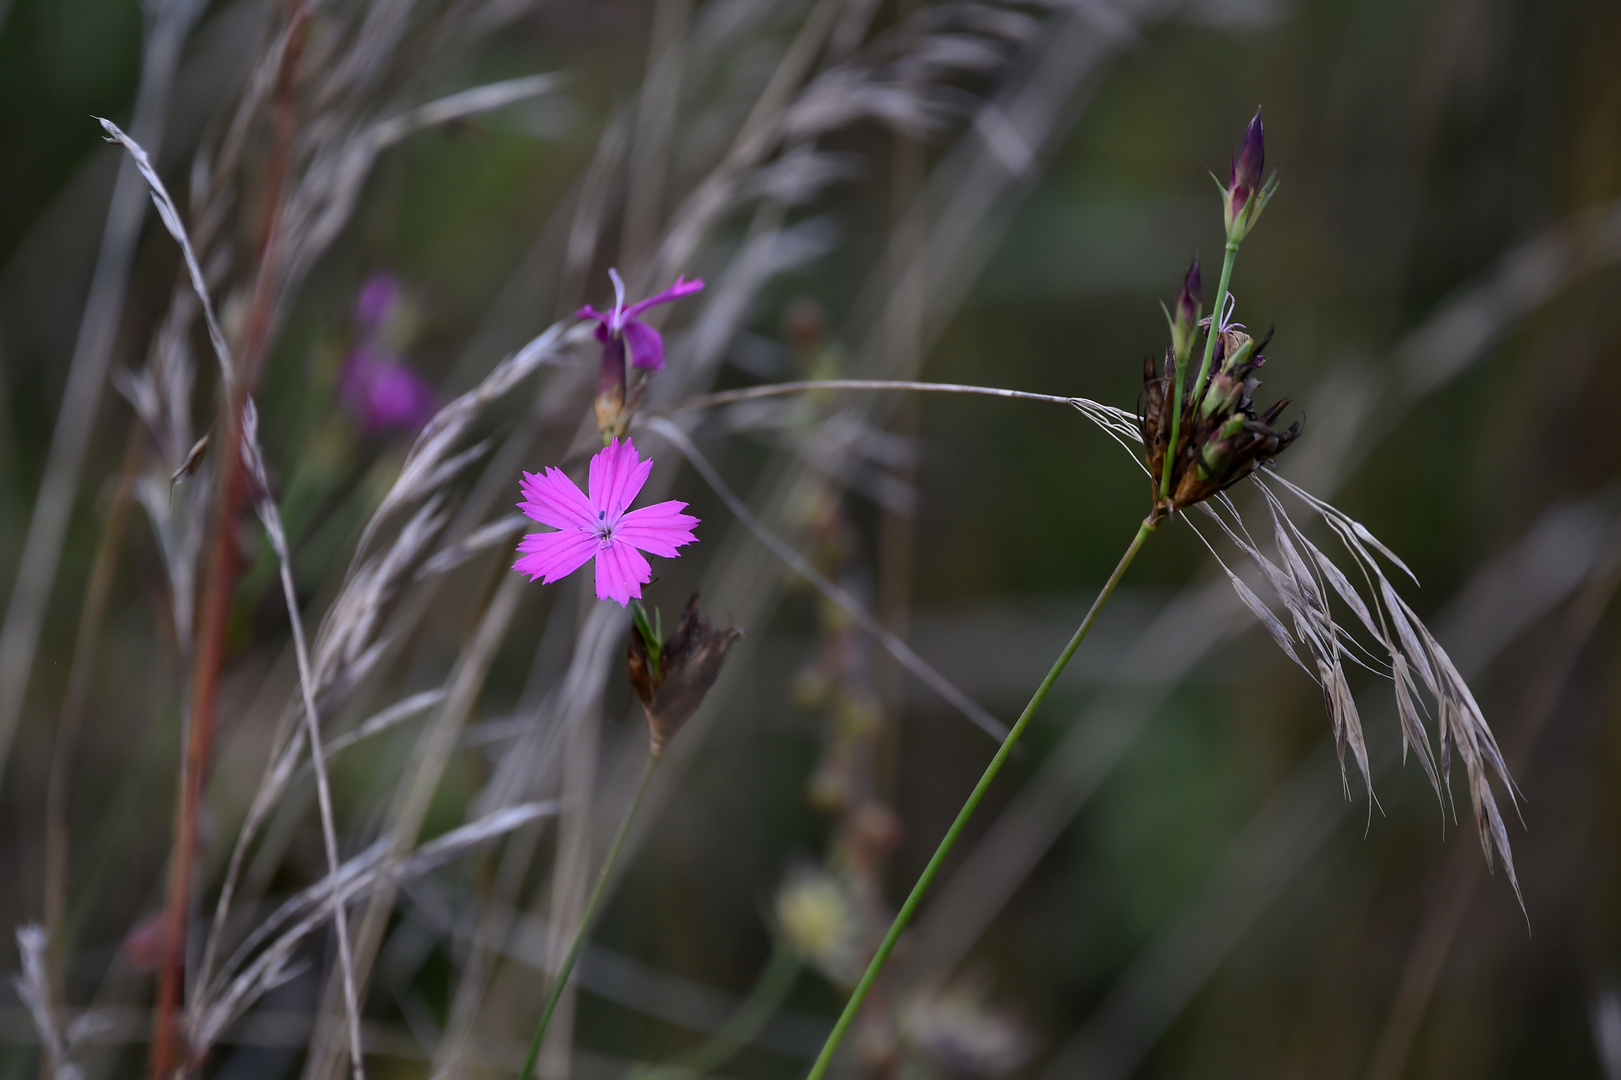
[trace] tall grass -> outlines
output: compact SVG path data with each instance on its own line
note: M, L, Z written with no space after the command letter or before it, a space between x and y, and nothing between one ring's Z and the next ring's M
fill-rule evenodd
M1615 506L1604 488L1584 493L1575 517L1506 532L1500 545L1563 571L1529 576L1471 557L1446 586L1498 600L1425 626L1392 552L1326 500L1389 465L1385 447L1547 305L1609 279L1621 257L1621 207L1605 201L1513 246L1398 337L1378 372L1350 363L1321 377L1297 448L1197 514L1178 508L1210 559L1133 625L1101 621L1115 667L1074 718L995 758L1022 778L976 789L990 820L962 818L887 938L884 930L967 786L962 769L940 804L907 796L917 760L983 763L1010 728L1022 734L1049 686L1067 709L1074 689L1053 675L1016 726L1002 686L988 691L913 635L913 568L928 565L934 460L918 414L944 393L987 418L1043 410L1090 421L1070 489L1050 494L1110 512L1100 475L1132 470L1094 430L1141 457L1129 381L1090 374L1039 393L1006 387L993 342L971 378L925 379L1019 212L1079 128L1116 62L1190 29L1177 2L875 4L872 0L659 0L631 7L464 0L251 3L252 37L212 32L231 14L191 0L150 4L130 122L100 121L120 163L0 629L0 785L20 806L43 759L42 800L16 817L41 855L3 891L19 922L18 1020L48 1076L512 1075L544 1010L539 1076L785 1075L808 1067L851 990L850 1045L833 1067L869 1075L1131 1075L1348 813L1355 774L1371 831L1375 788L1410 749L1454 822L1447 759L1458 756L1489 866L1499 859L1537 926L1536 888L1515 867L1493 790L1509 795L1615 588ZM1208 862L1215 868L1072 1009L1042 1010L979 977L993 928L1041 870L1164 704L1177 702L1258 623L1306 673L1261 668L1277 686L1320 683L1339 755L1303 750ZM612 265L636 298L701 273L706 291L660 312L669 355L629 431L657 462L642 503L681 495L704 517L698 547L656 565L647 600L671 620L688 593L747 636L647 784L640 737L618 723L630 615L591 596L585 573L544 588L506 570L527 520L510 512L522 470L579 469L602 444L592 410L599 346L575 307L605 301ZM744 813L794 813L768 871L745 871L749 930L720 942L694 889L652 838L701 827L687 803L736 754L737 715L762 725L792 697L813 762L786 770L809 790ZM364 337L357 305L389 199L401 221L466 220L470 246L503 242L511 276L456 325L435 323L432 305L473 304L406 280L373 344L432 382L431 410L393 430L366 420L344 363ZM1380 1028L1370 1076L1399 1076L1483 860L1470 852ZM1576 598L1500 753L1471 684L1567 598ZM518 195L466 189L467 205L413 204L412 169L476 169L487 153L548 162ZM185 146L172 137L183 61L237 73ZM692 932L637 957L638 928L680 916ZM150 724L143 748L103 718L113 696ZM588 936L598 878L617 927L611 948ZM788 302L834 256L839 268L820 303ZM733 811L768 784L745 775L718 784ZM1389 700L1362 693L1358 664L1395 678ZM1076 366L1133 369L1074 342ZM101 447L110 415L127 431L119 454ZM1362 719L1392 708L1391 739ZM108 778L101 741L129 759Z

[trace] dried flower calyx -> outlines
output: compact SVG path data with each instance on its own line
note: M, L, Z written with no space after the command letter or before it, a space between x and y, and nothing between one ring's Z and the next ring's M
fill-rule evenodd
M634 622L627 651L627 665L630 684L642 705L649 727L651 752L659 754L700 705L719 674L729 650L742 633L737 628L716 629L700 614L696 592L684 609L673 634L667 640L662 637L661 620L650 621L640 603L633 605Z
M1211 377L1202 389L1195 384L1185 391L1168 496L1161 497L1159 485L1173 425L1177 357L1172 351L1166 354L1163 370L1157 370L1152 358L1146 359L1139 422L1148 466L1154 485L1156 519L1208 499L1275 457L1300 434L1299 421L1282 431L1273 426L1289 401L1285 398L1258 415L1251 398L1260 381L1253 376L1266 360L1260 352L1270 339L1270 333L1258 343L1234 323L1218 331Z

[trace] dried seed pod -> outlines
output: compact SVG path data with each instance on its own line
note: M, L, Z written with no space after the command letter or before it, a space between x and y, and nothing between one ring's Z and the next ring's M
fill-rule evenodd
M696 592L685 606L675 631L666 641L649 643L642 620L632 627L627 652L627 666L630 685L641 702L649 727L651 753L659 754L700 705L719 674L729 650L742 633L739 629L716 629L700 614Z

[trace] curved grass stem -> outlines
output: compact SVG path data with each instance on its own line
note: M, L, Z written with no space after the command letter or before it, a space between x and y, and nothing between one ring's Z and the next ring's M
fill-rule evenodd
M1096 621L1122 577L1156 524L1152 517L1143 522L1090 609L998 749L952 823L895 918L843 1010L806 1079L821 1080L862 1003L938 871L1034 715Z
M753 1039L782 1006L802 967L800 956L778 937L765 967L747 997L723 1027L708 1039L669 1061L630 1073L629 1080L680 1080L705 1076L724 1064Z
M658 753L650 753L634 796L615 834L581 916L579 925L566 956L555 977L543 1013L531 1042L525 1061L518 1075L521 1080L526 1080L533 1075L547 1029L574 967L613 868L657 765L663 756Z
M1081 399L976 385L899 380L842 379L828 379L774 383L700 395L651 413L652 416L668 416L692 410L713 408L739 402L798 393L824 393L843 390L925 392L966 394L1070 405Z

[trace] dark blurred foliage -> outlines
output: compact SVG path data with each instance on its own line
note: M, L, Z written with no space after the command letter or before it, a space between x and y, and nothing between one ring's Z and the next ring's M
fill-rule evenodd
M1237 262L1238 314L1257 332L1276 324L1264 386L1305 413L1299 455L1353 411L1368 432L1334 501L1403 556L1424 585L1407 598L1447 642L1476 658L1475 691L1517 768L1526 826L1510 821L1526 912L1501 876L1485 877L1465 802L1455 826L1412 763L1382 772L1378 808L1342 803L1319 692L1254 629L1210 652L1178 686L1133 688L1125 649L1178 590L1216 578L1208 552L1182 529L1166 528L1147 549L952 860L959 867L1079 721L1132 734L965 961L1037 1039L1029 1076L1621 1077L1621 750L1612 569L1539 593L1569 555L1570 508L1613 549L1621 450L1621 268L1581 267L1524 314L1479 310L1453 331L1491 337L1463 375L1382 421L1378 393L1424 363L1408 337L1465 292L1504 274L1506 254L1549 231L1591 229L1621 196L1621 7L1607 0L1200 0L1145 26L1097 79L1090 102L923 366L922 376L1134 404L1144 355L1166 347L1161 311L1195 251L1213 290L1222 226L1212 182L1258 102L1283 186ZM379 268L398 274L418 315L407 356L446 401L581 297L561 297L536 268L561 235L546 223L589 163L606 116L629 95L646 62L649 4L552 0L430 80L442 90L538 71L567 72L564 94L414 137L379 159L353 221L312 274L265 369L259 396L301 583L342 571L358 530L410 444L402 432L367 433L346 417L337 387L361 281ZM895 431L916 421L918 493L909 600L913 645L998 716L1014 716L1149 506L1145 481L1104 437L1067 409L939 395L896 413ZM0 565L10 588L62 389L117 161L89 114L125 118L138 74L140 11L128 0L0 0ZM739 651L747 671L631 867L595 939L658 970L743 994L771 949L767 910L788 866L824 850L833 827L805 799L824 735L790 690L820 644L814 597L796 590ZM162 616L162 566L143 521L120 550L89 722L75 765L69 999L85 1003L136 920L157 908L169 839L183 674ZM41 918L41 800L87 572L132 419L128 403L107 390L0 806L0 927ZM839 137L869 165L815 207L840 221L837 247L767 288L724 383L793 374L784 313L801 296L825 308L836 342L895 211L895 137L866 127ZM914 684L878 779L902 825L885 877L891 904L904 895L992 749L987 739ZM233 93L264 16L253 3L213 7L186 50L160 165L176 186ZM253 698L285 635L270 549L255 534L234 609L229 710L271 718ZM692 1033L586 993L577 1020L577 1044L628 1060L669 1057ZM136 367L167 299L179 257L149 215L112 363ZM369 1016L400 1031L445 1021L461 949L441 941L410 983L374 1000ZM504 564L487 560L455 578L413 654L442 668L468 638ZM545 624L533 599L492 670L479 715L511 714L534 672L563 662L533 650ZM386 799L409 742L334 764L341 812L360 822ZM858 493L844 496L845 579L875 595L887 514ZM473 748L446 774L427 831L453 827L492 766ZM271 891L299 888L324 872L318 833L308 820ZM32 1027L8 998L0 1076L32 1074ZM1399 750L1388 694L1366 675L1370 747L1388 759ZM661 566L656 598L671 616L705 564L697 556ZM751 1048L721 1074L786 1078L804 1067L789 1056ZM218 771L251 785L268 733L230 743ZM679 485L718 548L727 511L689 474ZM788 1006L831 1018L844 991L807 975ZM729 476L772 475L761 444L737 439ZM276 1076L292 1062L267 1053L218 1068L220 1076ZM609 727L634 733L629 690L609 684ZM424 1075L407 1057L376 1059L374 1076ZM317 616L331 596L312 587L303 602ZM607 279L592 275L586 297L602 305Z

